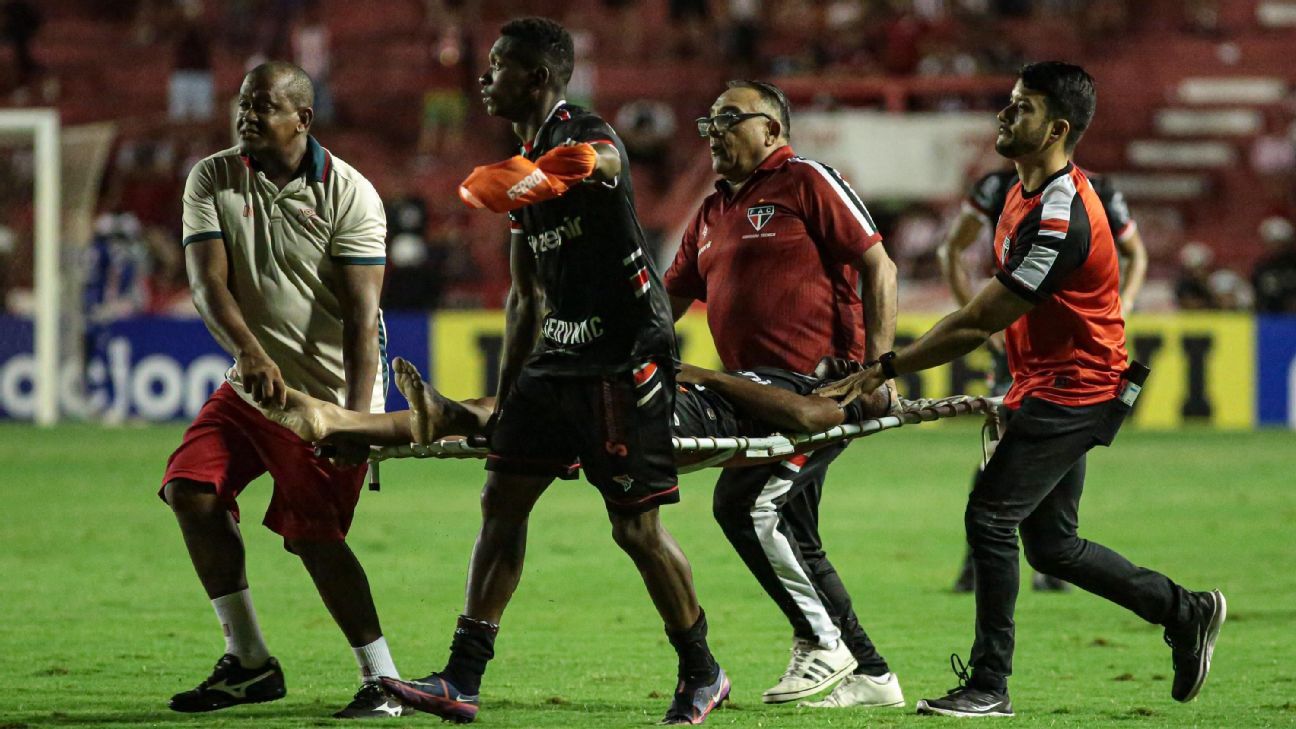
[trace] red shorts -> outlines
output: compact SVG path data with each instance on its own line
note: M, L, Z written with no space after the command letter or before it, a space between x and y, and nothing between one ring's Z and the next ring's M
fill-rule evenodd
M180 447L169 457L162 486L178 478L213 485L217 494L237 521L239 514L236 497L252 481L268 471L274 479L274 491L262 523L286 539L306 539L320 541L343 541L353 518L367 466L340 468L315 455L313 446L281 426L270 421L225 383L210 397L184 435Z

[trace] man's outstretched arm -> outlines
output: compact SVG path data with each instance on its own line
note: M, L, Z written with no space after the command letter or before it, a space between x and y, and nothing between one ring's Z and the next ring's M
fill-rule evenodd
M1004 329L1033 308L1034 304L1010 289L997 278L991 280L967 305L945 317L913 343L897 352L891 364L899 375L920 371L948 362L975 349L986 342L991 335ZM871 392L885 380L881 365L874 364L862 371L817 389L816 394L826 397L839 398L844 406L863 394Z
M776 387L759 384L743 377L684 364L677 377L680 382L699 384L722 395L748 417L784 431L804 433L819 432L840 424L845 420L844 411L832 399L816 396L805 396Z

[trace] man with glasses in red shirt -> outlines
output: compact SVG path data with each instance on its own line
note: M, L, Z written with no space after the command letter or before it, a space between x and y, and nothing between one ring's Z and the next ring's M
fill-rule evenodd
M708 323L725 369L736 370L773 367L805 374L825 355L863 361L892 348L896 308L896 270L880 243L881 237L860 198L831 166L797 156L789 143L789 105L781 90L760 81L733 81L712 107L709 117L697 120L699 134L708 141L713 169L721 178L688 228L665 283L677 321L695 300L706 301ZM848 592L824 552L818 532L818 508L827 468L845 448L843 444L773 465L724 469L715 487L713 512L729 541L793 627L792 659L780 681L762 695L765 703L783 703L811 696L841 681L834 693L813 706L904 706L900 685L857 621Z

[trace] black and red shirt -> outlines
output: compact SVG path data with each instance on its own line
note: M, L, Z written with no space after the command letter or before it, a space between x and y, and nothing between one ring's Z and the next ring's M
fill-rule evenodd
M607 143L615 146L621 156L622 170L618 179L607 183L590 180L574 186L560 197L526 206L509 214L513 235L522 235L535 259L538 280L544 293L547 310L541 326L541 338L525 366L533 370L553 375L590 376L628 371L648 360L675 360L676 345L669 301L652 261L645 253L645 238L635 210L628 157L621 140L603 119L579 107L560 101L523 152L531 161L565 142Z
M1115 397L1127 362L1124 327L1119 296L1119 269L1114 241L1103 206L1085 174L1071 163L1048 179L1039 191L1025 192L1020 181L1010 187L993 238L998 281L1037 306L1009 326L1006 333L1006 349L1013 382L1004 404L1015 409L1027 396L1061 405L1074 406L1097 404Z
M982 217L989 226L993 227L1003 211L1009 190L1019 181L1015 168L986 174L973 184L965 201L966 208ZM1097 194L1108 221L1109 227L1116 241L1123 240L1138 229L1123 195L1111 181L1109 177L1082 170Z
M735 194L724 181L707 197L687 229L665 281L669 294L706 302L708 324L724 367L731 370L770 367L808 373L824 355L864 360L864 320L856 262L882 238L860 198L835 170L821 163L797 156L788 145L773 152Z

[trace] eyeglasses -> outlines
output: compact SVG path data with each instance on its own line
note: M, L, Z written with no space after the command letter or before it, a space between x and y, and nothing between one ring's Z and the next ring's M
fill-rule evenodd
M746 113L725 112L712 117L703 117L696 119L696 123L699 136L704 138L709 136L713 131L722 134L729 131L738 124L748 119L762 117L774 122L773 116L760 112Z

